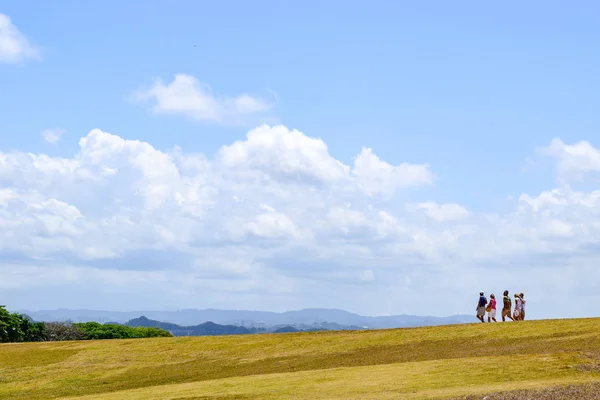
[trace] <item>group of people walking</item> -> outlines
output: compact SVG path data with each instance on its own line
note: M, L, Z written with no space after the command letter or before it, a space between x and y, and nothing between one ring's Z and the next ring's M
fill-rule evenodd
M501 317L504 323L506 316L513 321L523 321L525 318L525 302L523 293L518 294L514 294L515 304L514 312L512 309L512 300L507 289L503 294L503 305ZM488 313L487 322L497 322L496 317L496 299L494 293L490 294L490 298L489 303L483 291L481 291L476 311L477 311L476 317L483 323L485 323L485 314Z

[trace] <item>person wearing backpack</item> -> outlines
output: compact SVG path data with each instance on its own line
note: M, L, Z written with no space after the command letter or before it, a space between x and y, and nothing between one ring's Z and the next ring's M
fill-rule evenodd
M503 302L502 317L502 321L505 322L505 318L507 317L513 321L514 321L514 319L511 314L512 305L512 301L509 295L509 291L505 290L503 294Z
M486 323L484 319L486 310L487 300L485 296L483 291L481 291L478 303L476 310L477 312L476 316L482 323Z

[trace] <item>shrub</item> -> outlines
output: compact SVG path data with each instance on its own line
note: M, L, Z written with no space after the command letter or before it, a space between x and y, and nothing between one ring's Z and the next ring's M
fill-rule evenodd
M138 338L161 337L168 337L173 336L168 332L159 328L131 327L117 324L102 324L95 322L87 322L74 324L84 335L85 339L97 340L98 339L117 339Z
M59 341L80 340L85 338L85 334L74 324L69 323L65 322L48 322L44 324L47 336L47 340L52 341Z
M164 329L153 327L131 327L114 323L102 324L95 322L76 323L62 322L35 322L27 316L8 312L4 306L0 306L0 342L45 341L57 341L111 339L144 338L157 337L169 337L173 335Z

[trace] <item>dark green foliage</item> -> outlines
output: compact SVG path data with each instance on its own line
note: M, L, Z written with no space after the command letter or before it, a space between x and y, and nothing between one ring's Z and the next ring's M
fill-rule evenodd
M4 306L0 306L0 342L22 342L57 341L107 339L117 339L163 337L171 337L171 333L157 327L133 327L116 324L102 324L95 322L78 323L62 322L34 322L30 317L16 313L10 313Z
M44 324L34 322L27 316L16 313L9 313L4 306L0 306L0 342L12 342L35 341L45 341L47 338Z
M22 341L23 332L21 331L20 324L20 320L16 314L12 314L8 312L4 306L0 306L0 342L13 342Z
M73 325L82 332L85 339L95 340L100 339L118 339L139 338L162 337L168 337L172 336L170 333L162 329L154 327L133 327L116 324L101 324L96 322L75 323Z
M44 322L29 322L28 325L27 330L25 330L24 339L25 342L39 342L48 340L46 325Z

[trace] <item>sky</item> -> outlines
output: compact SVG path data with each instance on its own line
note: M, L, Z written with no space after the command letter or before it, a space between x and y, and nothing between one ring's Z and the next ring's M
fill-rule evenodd
M474 313L480 290L500 296L503 290L525 293L529 318L588 317L600 314L600 107L600 26L597 22L600 4L589 1L488 2L304 1L193 1L99 2L22 0L0 4L0 303L12 309L80 308L114 310L212 308L284 311L305 308L339 308L365 315L413 314L442 316Z

